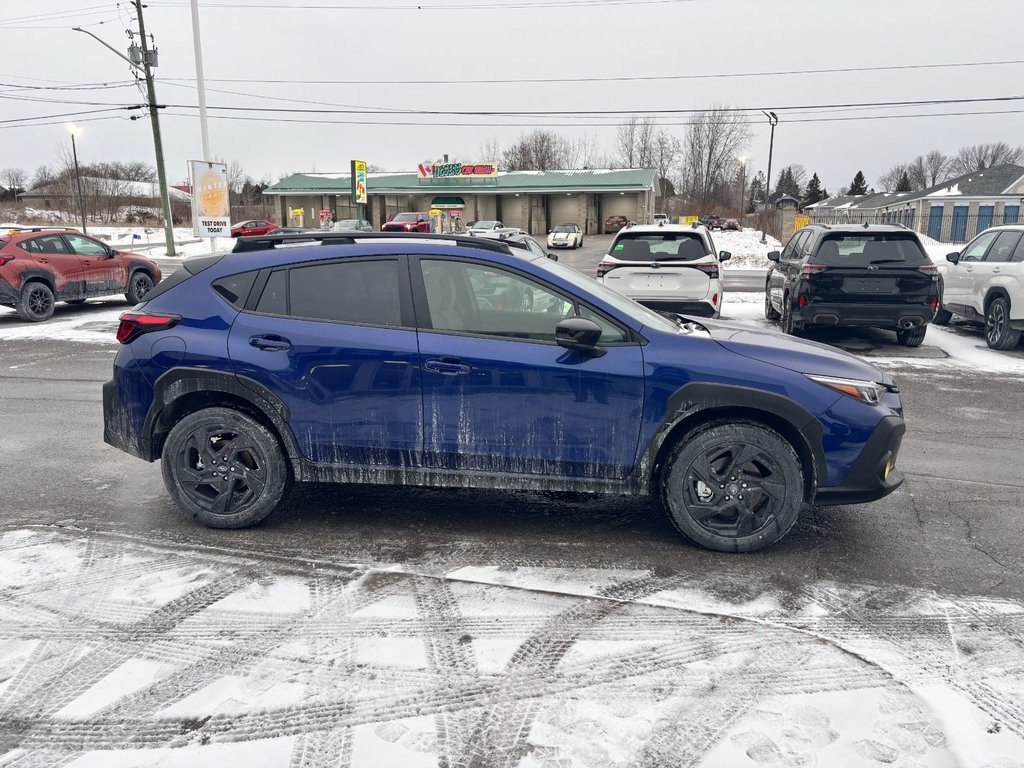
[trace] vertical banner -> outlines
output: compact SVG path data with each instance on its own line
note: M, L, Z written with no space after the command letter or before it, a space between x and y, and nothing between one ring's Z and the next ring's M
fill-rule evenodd
M367 202L367 165L365 161L352 160L351 166L352 202L357 205L365 205Z
M193 181L192 200L192 213L194 234L198 237L206 238L225 237L230 236L230 218L227 169L226 164L201 161L189 161L190 174Z

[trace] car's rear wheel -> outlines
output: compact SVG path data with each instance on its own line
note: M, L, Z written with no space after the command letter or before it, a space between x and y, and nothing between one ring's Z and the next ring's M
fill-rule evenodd
M906 329L897 329L897 340L900 345L907 347L917 347L921 345L926 335L927 329L927 324Z
M32 281L23 286L16 308L19 316L22 320L30 322L39 322L47 320L54 314L55 298L52 290L45 283L38 281Z
M162 472L165 485L179 507L207 526L218 528L241 528L259 523L277 508L288 489L290 481L286 458L276 437L264 426L252 418L233 409L217 407L204 409L185 416L170 431L162 452Z
M142 302L147 294L151 291L154 285L153 280L146 272L138 271L131 275L125 294L126 299L130 304L134 305Z
M985 316L985 327L986 341L989 347L996 350L1008 350L1017 346L1021 337L1021 331L1010 327L1009 301L1001 296L996 298L990 303Z
M780 314L774 307L771 302L771 295L768 286L766 286L765 293L764 312L766 320L775 321L780 318Z
M703 547L724 552L751 552L773 544L785 536L797 520L804 498L803 468L790 442L766 425L750 422L714 424L686 437L672 451L661 473L662 499L670 520L682 534Z

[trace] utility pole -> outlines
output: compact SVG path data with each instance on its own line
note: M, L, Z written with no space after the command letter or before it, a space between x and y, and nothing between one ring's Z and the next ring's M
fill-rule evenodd
M778 120L776 113L762 110L762 113L768 118L771 129L770 140L770 145L767 176L765 186L765 195L763 216L764 224L762 228L762 244L766 244L766 232L767 228L771 170L774 138L774 130Z
M164 221L165 237L168 256L176 256L175 252L170 202L164 163L162 143L159 124L158 112L150 59L150 53L144 25L142 0L134 0L139 26L140 44L142 51L142 66L147 88L147 94L155 148L157 175Z

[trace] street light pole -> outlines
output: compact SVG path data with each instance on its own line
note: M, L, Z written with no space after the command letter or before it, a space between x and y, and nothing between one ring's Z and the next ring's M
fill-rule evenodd
M79 166L77 157L76 140L76 135L80 130L72 124L68 126L71 138L73 153L73 158L75 170L78 201L82 225L82 230L83 234L87 234L86 221L86 214Z
M766 244L766 234L768 218L768 212L770 189L771 169L773 152L774 134L774 130L778 120L776 113L762 110L762 113L768 118L771 129L767 176L765 186L765 198L763 216L762 238L761 243Z
M738 158L741 165L741 170L739 190L739 198L738 215L742 227L742 220L744 213L744 203L746 191L746 186L745 182L746 174L746 156L742 156Z

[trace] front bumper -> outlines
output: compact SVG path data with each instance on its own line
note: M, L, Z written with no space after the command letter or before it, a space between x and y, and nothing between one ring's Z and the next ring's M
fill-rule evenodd
M831 487L818 487L814 503L823 506L867 503L883 498L898 488L904 482L904 475L894 466L905 430L905 422L899 416L888 416L883 418L861 450L860 454L840 485Z
M574 247L575 244L574 241L568 240L561 240L559 241L549 241L547 245L551 248L567 248Z
M856 326L895 329L901 327L908 327L926 325L934 318L934 313L929 304L849 303L811 302L807 303L802 309L794 310L794 317L801 326Z

